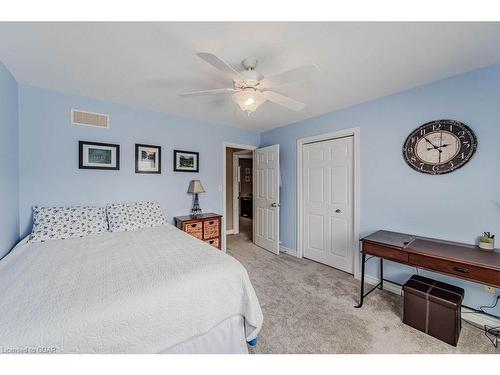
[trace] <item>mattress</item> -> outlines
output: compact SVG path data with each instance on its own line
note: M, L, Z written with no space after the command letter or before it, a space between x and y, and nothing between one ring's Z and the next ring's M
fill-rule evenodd
M244 317L245 339L249 341L256 337L261 329L263 318L261 309L245 268L235 259L205 243L192 237L170 225L133 231L109 233L77 238L19 245L0 262L0 348L3 352L19 350L59 353L159 353L195 337L204 335L222 322L236 315Z

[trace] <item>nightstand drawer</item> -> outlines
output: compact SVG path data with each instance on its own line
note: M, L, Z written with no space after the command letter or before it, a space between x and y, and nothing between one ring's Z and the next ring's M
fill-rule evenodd
M183 231L197 238L202 239L203 237L202 230L203 232L203 224L202 220L197 222L192 222L184 223L183 226Z
M220 249L220 245L219 238L213 238L215 239L206 240L205 242L217 248L218 249Z
M204 223L204 230L203 228L204 233L204 237L205 239L209 239L219 237L219 232L220 220L217 218L214 219L206 220L202 223Z

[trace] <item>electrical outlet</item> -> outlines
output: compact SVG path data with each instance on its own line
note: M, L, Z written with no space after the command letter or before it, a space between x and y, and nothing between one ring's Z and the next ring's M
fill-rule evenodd
M493 287L486 285L484 285L484 291L488 293L494 294L496 291L497 290Z

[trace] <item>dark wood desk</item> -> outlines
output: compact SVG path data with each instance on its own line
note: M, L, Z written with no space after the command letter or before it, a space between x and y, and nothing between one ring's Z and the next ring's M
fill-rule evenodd
M382 289L384 280L383 275L383 259L388 260L452 276L471 281L496 287L500 287L500 252L496 251L489 252L472 245L416 236L407 234L381 230L361 239L362 268L361 275L360 301L356 307L361 307L365 297L377 288ZM376 257L380 259L380 282L365 294L364 289L365 266L367 255Z

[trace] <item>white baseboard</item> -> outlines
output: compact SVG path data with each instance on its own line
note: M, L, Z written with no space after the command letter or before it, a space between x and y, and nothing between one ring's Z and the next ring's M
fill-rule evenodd
M226 230L226 235L230 235L234 234L234 229L229 229L231 230Z
M478 326L482 328L486 325L492 327L500 327L500 319L496 318L492 316L479 313L474 313L474 311L466 307L462 307L462 318L472 324Z
M402 295L402 290L401 286L392 283L384 280L384 284L383 289L398 295ZM365 282L371 284L371 285L375 285L379 283L379 278L369 275L365 274Z
M486 325L494 327L500 326L500 319L484 314L478 313L474 314L469 308L462 307L462 318L468 322L482 328L482 327ZM398 295L402 295L402 287L396 284L384 280L383 289ZM375 285L379 283L379 278L365 274L365 280L367 284Z
M289 255L296 256L297 256L297 253L295 249L288 248L282 245L280 245L280 252L283 252Z

